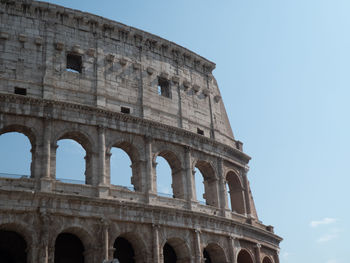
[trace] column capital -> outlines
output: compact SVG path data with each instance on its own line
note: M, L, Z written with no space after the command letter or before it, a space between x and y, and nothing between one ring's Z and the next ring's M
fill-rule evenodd
M185 152L186 153L190 153L192 149L193 148L187 145L184 146Z
M160 225L155 223L152 223L152 227L153 229L157 229L157 231L160 227Z
M154 139L153 138L151 135L147 135L143 138L145 138L145 142L148 143L152 143Z
M196 234L201 234L202 233L201 229L196 228L194 229L193 229Z

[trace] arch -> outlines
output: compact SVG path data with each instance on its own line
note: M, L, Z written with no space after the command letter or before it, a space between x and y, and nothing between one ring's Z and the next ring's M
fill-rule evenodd
M178 198L183 199L185 198L185 187L184 176L181 162L180 160L175 153L169 150L163 150L159 152L154 156L154 164L156 159L159 156L165 159L170 167L171 171L171 175L172 181L171 186L174 198ZM158 174L157 177L159 176Z
M0 135L11 132L17 132L25 135L29 140L31 144L31 145L33 149L36 145L37 139L36 132L31 128L23 125L13 124L14 125L9 125L4 127L1 129L0 130Z
M205 191L204 195L203 195L207 205L209 205L217 207L219 206L218 195L218 179L216 176L215 171L213 167L210 163L206 161L198 160L195 165L195 167L199 170L203 177L204 181L204 191Z
M93 247L94 243L94 235L79 225L71 225L73 226L65 227L63 225L63 227L59 229L56 233L56 240L58 236L58 235L63 233L67 233L72 234L76 236L81 240L84 247L87 250Z
M31 230L31 226L27 226L22 223L16 222L15 223L12 221L8 220L8 222L0 225L0 230L6 231L10 231L18 233L22 234L21 235L24 239L27 245L28 244L33 244L37 242L37 237L35 232Z
M93 184L92 171L92 157L93 153L92 148L92 141L87 134L84 133L80 131L63 131L55 140L55 145L57 145L57 142L61 140L68 139L72 140L76 142L81 145L81 147L85 150L86 154L85 158L84 156L85 162L85 173L84 171L85 179L85 183L88 184ZM52 155L56 156L57 149L56 147L56 152ZM56 164L55 162L55 166L56 168Z
M238 254L237 259L237 263L253 263L253 258L251 254L248 250L245 249L241 249L239 253Z
M245 208L244 191L241 180L240 180L239 176L232 170L227 172L226 177L227 184L229 189L227 189L228 191L228 195L230 200L231 206L232 211L236 212L240 214L245 214Z
M262 263L273 263L273 262L270 257L266 256L263 258L263 259Z
M126 153L130 159L131 163L131 171L132 175L130 179L130 181L136 191L142 191L142 185L143 187L142 180L141 168L140 155L139 151L132 143L125 141L121 141L113 144L109 147L107 149L107 166L109 170L108 174L109 174L111 178L111 166L110 159L112 154L111 153L112 148L116 148L120 149Z
M35 172L35 168L36 150L37 140L36 131L29 127L23 125L13 124L14 125L10 125L3 127L0 131L0 135L7 133L8 133L16 132L22 134L27 137L30 143L31 147L30 152L31 156L30 171L30 178L34 178L35 175L34 170Z
M71 233L65 232L59 234L56 239L55 244L54 262L57 263L84 263L84 255L85 249L83 244L79 238L75 235Z
M191 256L189 248L185 241L179 238L171 238L166 240L165 244L163 245L163 249L162 251L163 255L164 263L171 263L182 262L186 263L187 262L191 262Z
M26 263L27 261L27 243L23 236L18 233L19 232L4 230L0 230L0 261L4 263L17 263L15 262Z
M210 243L204 248L203 253L204 262L207 263L226 263L227 261L226 255L224 250L222 247L215 243Z
M113 256L118 259L121 263L142 263L148 256L145 246L145 245L142 239L139 235L134 233L129 232L120 235L115 239L114 244L115 251Z

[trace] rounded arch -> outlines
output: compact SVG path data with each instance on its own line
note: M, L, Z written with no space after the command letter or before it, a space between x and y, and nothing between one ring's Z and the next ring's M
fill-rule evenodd
M33 128L22 125L17 124L13 124L4 127L0 129L0 135L2 135L8 133L19 133L23 135L29 140L30 146L31 147L30 152L31 160L29 165L30 177L35 177L35 171L36 149L38 134L38 132L33 129Z
M145 259L149 257L148 252L147 254L146 246L142 237L135 233L129 232L121 234L114 240L114 246L112 246L116 249L114 254L114 258L118 258L120 262L121 263L123 263L123 259L129 259L129 261L124 261L130 263L134 262L136 263L140 263L144 262ZM124 256L119 254L118 248L116 246L117 240L121 241L121 248L125 250L122 252L128 252L129 256L125 254L125 258ZM133 254L131 259L130 254ZM130 250L130 246L132 250L131 252ZM124 251L128 249L130 251ZM121 255L121 258L117 257Z
M228 191L228 195L230 200L231 206L232 211L233 211L240 214L245 214L245 210L244 191L243 186L240 178L236 172L232 170L231 170L226 173L226 181L229 189L227 189Z
M265 256L263 259L262 263L273 263L273 261L269 256Z
M32 231L30 226L25 226L24 224L16 222L16 223L10 222L12 223L6 223L0 224L0 231L10 231L15 232L22 236L27 244L33 244L37 242L36 235L37 234L33 231Z
M237 263L254 263L252 254L250 253L251 252L245 249L241 249L238 254L237 257Z
M131 142L122 140L124 141L118 141L113 143L109 146L108 146L106 150L107 154L106 158L107 160L107 167L108 171L107 174L109 174L109 182L111 182L111 175L112 177L111 170L111 162L112 148L117 148L123 150L129 158L131 162L131 175L132 173L130 180L131 183L134 187L135 191L143 191L142 175L140 157L140 152L138 148Z
M72 140L79 144L85 151L86 156L85 154L84 160L85 164L85 173L84 171L85 179L85 183L88 184L93 184L93 161L92 163L94 144L93 146L93 141L89 135L82 131L78 130L69 130L65 129L65 130L59 132L53 141L55 146L56 144L57 146L58 141L68 139L68 140ZM57 148L54 148L55 153L54 151L52 154L55 158L55 163L54 161L53 167L56 167L56 162ZM54 174L56 174L56 169L54 168Z
M35 148L37 140L37 133L33 128L22 125L17 124L14 124L3 127L1 130L0 128L0 135L11 132L17 132L22 134L26 136L29 140L33 149Z
M203 256L205 260L206 258L205 256L207 255L208 260L204 262L209 263L223 263L227 262L227 259L225 251L221 246L216 243L209 243L203 250Z
M80 239L86 251L87 250L93 248L95 242L94 241L94 235L79 225L78 226L74 225L72 226L67 227L63 227L58 231L56 233L55 240L61 234L65 233L72 234L76 236Z
M178 198L183 199L185 198L185 179L184 177L182 163L180 159L174 152L168 149L164 149L155 154L153 158L153 163L156 163L156 160L158 156L159 156L165 159L170 167L171 171L171 182L172 180L171 186L174 198ZM158 177L160 175L157 175L157 179Z
M164 243L162 247L163 249L162 248L163 259L164 257L164 250L167 248L171 255L171 250L172 249L175 253L176 261L173 262L190 262L191 258L191 255L189 247L185 241L179 238L168 238ZM170 248L169 250L169 245L171 249ZM166 261L163 262L167 263Z
M194 167L198 169L202 175L204 180L204 194L203 196L206 201L206 204L212 206L219 207L218 190L218 179L215 171L212 164L208 161L198 160L197 162L196 160ZM200 182L195 182L196 184Z
M84 149L85 150L87 155L92 153L93 144L93 140L91 139L89 135L82 131L78 130L69 130L71 131L63 130L55 139L55 140L56 145L58 141L64 139L70 139L75 141L81 145Z

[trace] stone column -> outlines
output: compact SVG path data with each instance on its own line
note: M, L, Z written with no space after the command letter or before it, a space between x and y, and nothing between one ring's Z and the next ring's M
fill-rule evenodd
M150 137L146 137L145 144L145 155L146 161L145 165L146 171L146 186L147 184L146 191L146 201L149 202L150 202L150 194L154 194L156 193L154 175L153 170L154 170L153 166L152 149L152 143L153 139Z
M274 263L280 263L279 258L279 250L277 250L275 255L274 256Z
M194 237L195 245L194 243L195 254L195 258L194 262L197 263L202 263L203 260L201 248L201 236L200 238L201 231L199 229L195 229L194 232Z
M192 207L192 201L195 200L196 200L194 188L194 177L193 170L191 164L191 148L187 146L185 148L185 168L186 188L186 199L188 203L188 208L191 209Z
M153 263L160 263L160 255L159 232L159 225L153 224L152 223L153 240Z
M247 216L250 217L251 215L251 208L249 192L249 187L247 175L248 169L246 168L242 173L244 188L245 206Z
M42 163L41 170L40 175L41 173L40 187L41 191L50 191L52 190L52 186L51 159L51 130L52 124L50 119L46 118L45 120L44 118L44 125L43 138L41 151ZM34 154L36 154L36 150L34 150ZM36 165L38 164L33 164Z
M228 208L227 199L226 185L225 187L226 181L226 179L223 170L223 160L222 158L218 158L217 166L218 168L219 186L219 199L221 211L222 216L225 216L225 212Z
M98 154L99 166L98 164L99 170L99 185L106 185L106 172L105 174L106 168L106 161L105 163L106 158L106 154L105 137L105 129L103 126L99 126L98 129L98 146L99 144Z
M102 225L103 237L103 259L105 260L109 260L109 227L108 222L103 219L101 221Z
M257 263L261 263L261 244L257 243L259 244L256 244L255 250L256 262Z
M42 156L42 178L51 178L50 169L50 164L51 144L51 123L50 119L45 119L44 122L44 132L43 137Z
M104 198L108 197L109 193L109 185L107 184L106 169L106 155L105 134L105 127L101 125L98 128L98 150L96 158L98 162L98 166L97 164L98 170L98 181L96 182L98 186L99 192L98 190L99 197L103 197ZM91 165L88 169L92 169Z
M39 250L37 259L41 259L39 261L43 263L48 263L50 262L49 258L54 258L54 255L50 255L50 253L53 253L53 250L50 250L49 243L49 237L51 221L50 216L47 212L43 211L39 213L40 221L40 233Z
M237 263L236 258L236 254L235 239L237 239L233 236L231 235L228 237L229 241L229 247L230 247L229 251L230 255L230 259L229 262L233 263Z

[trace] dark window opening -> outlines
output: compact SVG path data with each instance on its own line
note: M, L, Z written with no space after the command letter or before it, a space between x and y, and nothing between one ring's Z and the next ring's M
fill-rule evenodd
M163 96L169 98L171 98L170 88L170 84L168 80L161 78L159 78L158 81L158 95Z
M163 251L164 263L176 263L177 261L177 257L175 252L173 248L167 243L166 243L163 248Z
M132 246L129 241L121 237L118 237L115 241L114 246L115 250L113 258L118 259L120 263L133 263L135 262L134 258L135 254Z
M82 72L82 57L79 55L71 54L67 54L67 65L66 70L71 72L80 73Z
M198 128L197 129L197 134L202 135L204 135L204 131Z
M27 95L27 89L25 88L15 87L14 89L14 93L20 95Z
M121 107L121 112L126 114L130 114L130 108L126 107Z

